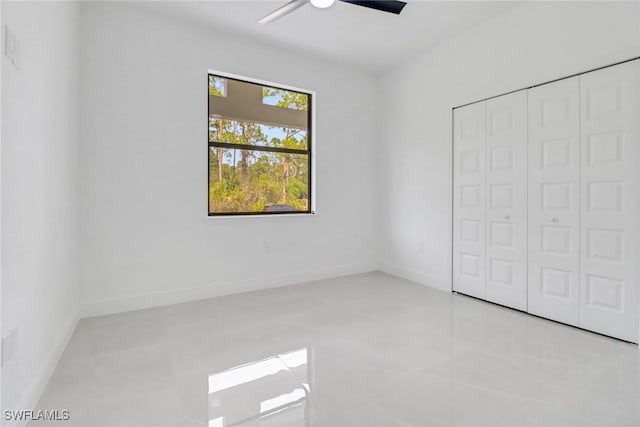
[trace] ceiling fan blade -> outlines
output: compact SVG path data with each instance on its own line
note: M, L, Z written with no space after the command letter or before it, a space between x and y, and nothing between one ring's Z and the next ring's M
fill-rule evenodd
M407 3L403 1L387 0L382 0L378 1L374 0L340 0L340 1L377 10L396 14L400 14L403 9Z
M310 1L308 0L293 0L288 3L265 16L258 20L257 22L261 24L266 24L274 21L284 16L305 5Z

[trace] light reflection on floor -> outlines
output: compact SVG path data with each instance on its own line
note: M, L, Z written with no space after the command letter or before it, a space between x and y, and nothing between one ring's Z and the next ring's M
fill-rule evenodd
M308 350L304 348L208 375L209 391L209 427L226 427L252 423L278 425L306 425L305 420L310 411L310 404L307 398L311 390L308 372ZM296 375L290 370L296 368Z

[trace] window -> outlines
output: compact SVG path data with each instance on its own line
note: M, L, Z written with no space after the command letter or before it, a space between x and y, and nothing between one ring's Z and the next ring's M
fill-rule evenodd
M292 89L242 80L222 75L210 73L208 77L208 145L209 149L208 178L208 216L225 215L241 215L297 213L312 213L312 136L311 132L312 94Z

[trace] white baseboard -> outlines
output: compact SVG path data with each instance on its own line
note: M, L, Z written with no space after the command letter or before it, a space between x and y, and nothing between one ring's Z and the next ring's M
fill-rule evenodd
M192 287L110 299L98 300L82 303L80 309L80 317L85 318L174 304L266 289L330 278L379 270L378 263L368 263L336 266L327 268L297 272L268 277L258 277L246 280L221 282L202 286Z
M59 338L57 345L53 349L45 363L44 363L40 372L36 372L32 377L33 381L27 385L27 389L24 401L15 408L20 409L35 409L53 374L57 366L60 359L72 337L75 331L79 321L79 317L75 314L67 324ZM28 420L14 421L2 425L8 427L22 427L26 425ZM48 409L56 409L54 408L45 408Z
M452 290L451 284L449 280L441 277L432 276L417 270L390 264L382 263L379 268L382 272L408 280L431 287L432 288L447 292L451 292Z

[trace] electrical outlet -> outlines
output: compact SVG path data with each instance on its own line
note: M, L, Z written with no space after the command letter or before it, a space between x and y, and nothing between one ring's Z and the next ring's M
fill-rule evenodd
M1 366L4 366L12 360L16 350L18 335L18 329L14 328L9 330L8 334L2 338L1 347L2 347L1 358Z
M19 44L15 33L5 24L4 39L4 54L13 65L19 70L18 56L19 50L18 52Z

